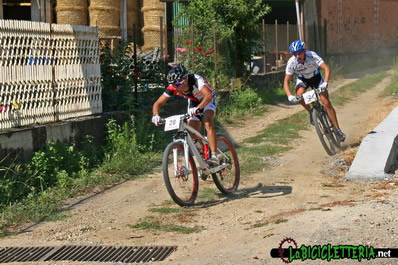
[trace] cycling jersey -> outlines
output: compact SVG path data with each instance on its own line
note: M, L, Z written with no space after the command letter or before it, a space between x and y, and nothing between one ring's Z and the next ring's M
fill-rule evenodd
M293 56L288 60L286 68L286 74L291 75L297 74L298 78L301 79L309 79L320 73L320 68L319 66L324 62L322 58L314 52L310 51L306 51L304 64L300 63L296 57L297 56Z
M205 86L212 92L213 98L214 100L215 96L215 93L214 93L212 88L208 83L202 76L195 74L189 74L188 77L188 84L187 84L189 88L187 92L181 93L177 92L176 88L172 85L169 85L164 93L165 96L169 97L173 95L175 95L187 98L190 102L189 106L191 103L194 107L198 106L203 99L204 97L202 93L200 91L204 85Z

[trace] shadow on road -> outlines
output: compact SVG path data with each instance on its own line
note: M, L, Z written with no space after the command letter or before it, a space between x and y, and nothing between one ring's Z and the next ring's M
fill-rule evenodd
M227 196L220 193L219 196L221 198L212 200L204 201L196 203L195 207L204 208L210 207L230 201L242 199L247 198L264 198L266 199L275 197L284 196L292 193L292 186L264 186L261 182L257 186L249 188L239 189L237 193Z

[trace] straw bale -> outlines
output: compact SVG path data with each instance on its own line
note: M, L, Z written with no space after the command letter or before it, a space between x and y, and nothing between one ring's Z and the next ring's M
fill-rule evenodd
M156 8L160 8L164 9L164 3L163 3L158 0L143 0L143 8L151 8L149 7Z
M57 9L57 24L63 24L82 25L87 25L88 23L88 13L86 9L74 7L75 8L61 8Z
M144 19L144 26L156 26L160 27L160 17L162 16L145 16Z
M57 16L57 23L60 24L84 25L88 25L88 19L87 0L58 0L56 8Z
M159 26L160 24L160 17L164 17L165 15L164 5L162 2L155 0L143 0L143 6L141 10L143 14L144 26Z
M90 7L103 6L109 7L113 7L119 9L120 9L120 0L90 0Z
M119 26L120 22L120 11L118 8L106 6L90 6L89 9L90 25L93 26Z
M99 27L99 36L102 37L116 36L120 36L120 27L114 26L101 26L103 27Z
M150 27L145 27L143 28L144 40L144 45L142 48L143 51L146 51L151 50L157 47L160 47L160 30L159 32L158 28Z
M86 9L82 8L75 7L71 9L65 8L57 8L57 24L63 24L82 25L88 25L88 13Z
M86 0L57 0L57 7L60 6L76 6L83 7L87 8L88 4L88 1Z
M160 31L160 26L154 25L148 25L150 26L145 26L142 28L142 32L153 31L161 32Z

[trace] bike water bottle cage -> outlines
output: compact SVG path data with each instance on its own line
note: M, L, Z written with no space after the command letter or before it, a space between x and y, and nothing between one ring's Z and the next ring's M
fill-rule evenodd
M294 54L298 54L298 52L305 49L306 47L304 42L300 40L295 40L297 41L292 42L290 46L289 47L290 52L292 52Z

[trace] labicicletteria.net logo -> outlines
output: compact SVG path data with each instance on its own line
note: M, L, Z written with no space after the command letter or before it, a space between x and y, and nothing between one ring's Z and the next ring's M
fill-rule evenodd
M285 238L279 243L279 247L271 250L271 257L275 258L279 258L286 263L290 263L296 260L304 261L307 260L316 260L318 259L327 261L343 259L351 259L359 261L380 258L398 258L398 248L375 248L371 246L357 245L337 245L335 246L330 244L318 245L301 245L299 248L297 241L292 238Z

